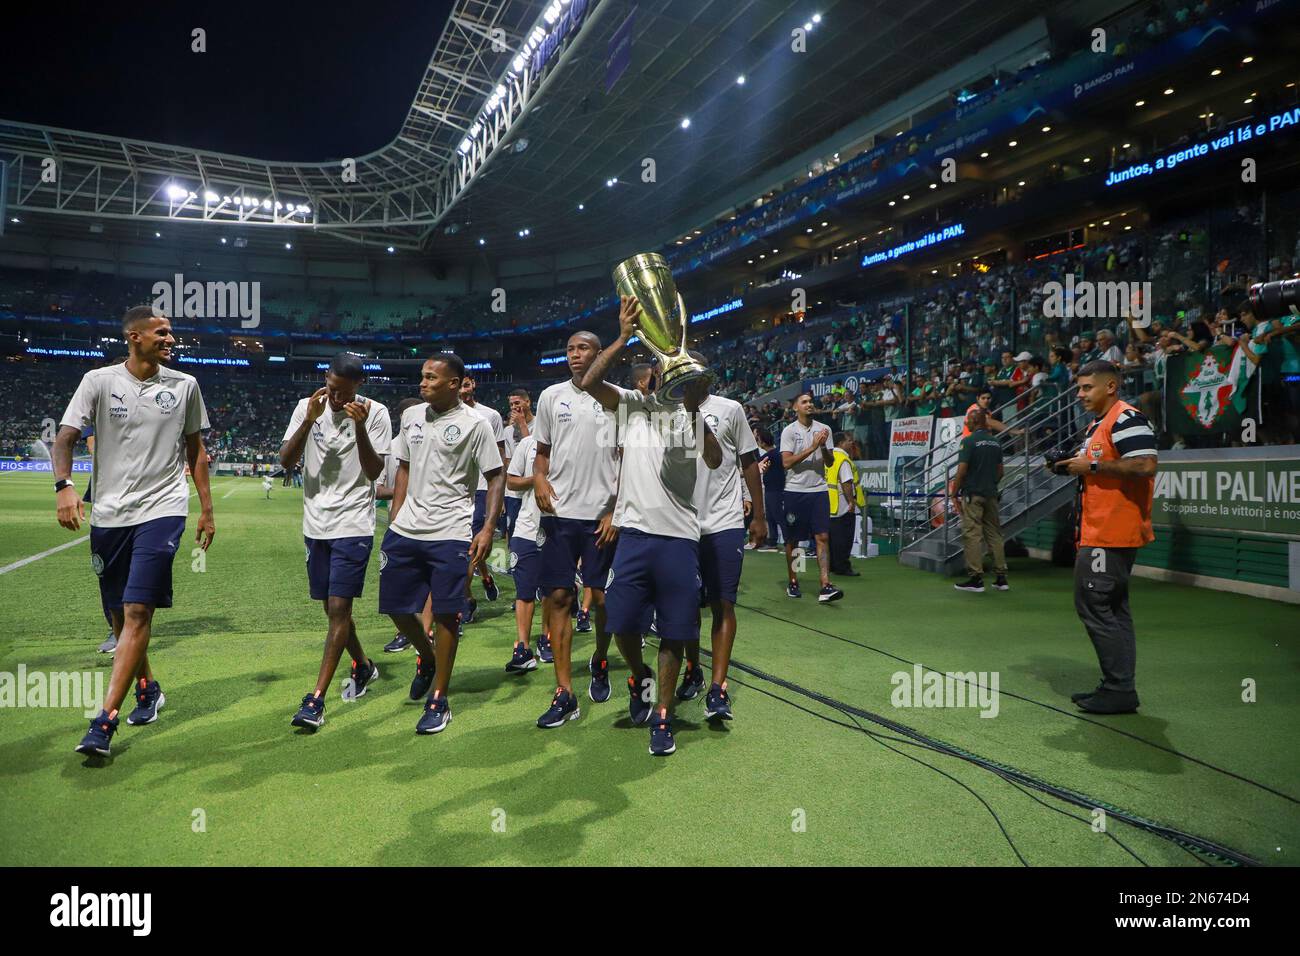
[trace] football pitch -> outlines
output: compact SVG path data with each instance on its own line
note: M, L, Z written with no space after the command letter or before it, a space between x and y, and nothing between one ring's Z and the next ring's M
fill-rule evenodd
M819 607L810 571L801 601L785 598L780 555L746 554L731 690L737 719L716 728L703 720L703 698L678 706L676 755L662 760L648 755L648 729L629 725L622 663L613 655L614 696L593 705L578 665L582 717L554 731L535 728L554 688L547 666L523 676L504 673L514 635L510 578L501 575L502 600L484 603L461 643L450 695L454 719L445 733L427 738L413 733L420 706L406 696L416 656L381 653L394 628L377 614L378 564L356 606L357 633L382 676L362 700L346 704L337 697L346 655L317 734L297 731L288 722L315 679L325 631L324 613L307 598L299 490L275 486L268 502L257 479L217 478L213 484L217 534L202 571L191 566L196 502L175 565L175 608L157 612L149 655L168 701L153 726L120 726L109 761L72 752L87 725L81 707L19 706L10 698L0 710L0 865L551 865L1200 865L1213 860L1104 812L1112 807L1226 846L1266 864L1297 864L1300 835L1300 609L1274 602L1134 578L1132 603L1139 637L1140 715L1091 718L1075 711L1067 696L1097 683L1095 654L1073 612L1070 572L1035 561L1012 562L1010 593L962 594L945 579L900 567L892 557L861 561L843 602ZM106 632L86 541L0 573L0 674L19 674L108 672L111 658L94 652ZM0 569L84 537L57 527L49 477L0 474ZM974 672L987 688L997 679L996 707L894 706L900 679L931 672ZM1102 813L1068 803L874 722L868 713L1093 800ZM592 635L575 635L575 663L590 655ZM1243 681L1254 681L1256 700L1243 701Z

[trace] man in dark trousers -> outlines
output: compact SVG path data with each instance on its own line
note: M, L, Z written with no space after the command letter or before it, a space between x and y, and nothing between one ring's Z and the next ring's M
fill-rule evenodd
M957 590L973 593L984 593L983 582L984 552L986 545L992 553L995 577L994 588L1003 591L1009 590L1002 532L1000 527L998 486L1003 473L1002 447L988 429L989 418L984 408L976 403L966 414L965 427L970 433L960 441L957 471L953 481L953 498L962 523L962 535L968 579L954 586Z
M835 438L835 446L832 451L833 461L827 468L827 480L830 510L830 572L838 576L861 576L851 567L850 557L859 515L859 485L857 472L853 462L859 454L857 444L847 432L839 432Z
M1154 540L1151 515L1157 460L1156 438L1147 417L1117 396L1122 373L1114 364L1096 360L1081 367L1078 377L1079 401L1094 418L1075 457L1054 463L1054 472L1079 477L1082 487L1079 509L1078 546L1075 568L1075 608L1094 646L1103 677L1097 689L1071 695L1079 709L1100 714L1135 713L1140 703L1135 687L1136 637L1128 600L1128 583L1138 549Z

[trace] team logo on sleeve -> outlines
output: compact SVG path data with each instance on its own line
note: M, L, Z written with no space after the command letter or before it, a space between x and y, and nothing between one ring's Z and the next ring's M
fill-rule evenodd
M102 576L104 569L104 559L97 553L92 553L91 561L92 571L98 576Z
M615 577L614 569L611 568L608 575L605 587L606 591L611 587L614 581Z
M387 553L381 549L379 553L379 563L381 573L386 568L388 561Z
M518 563L518 554L514 551L509 552L509 568L510 572L514 572Z
M793 512L788 512L786 516L786 520L788 525L794 525L797 520L797 515Z
M711 431L717 432L719 424L719 419L717 415L711 413L705 414L705 419Z
M178 402L177 396L170 390L165 389L156 394L155 401L159 408L165 413L172 411L177 406Z
M305 563L310 563L311 551L309 545L304 545L305 551Z
M545 532L539 527L536 533L535 545L540 548L544 545L546 538Z
M448 445L453 444L459 440L462 434L459 426L453 424L446 426L443 432L443 440Z

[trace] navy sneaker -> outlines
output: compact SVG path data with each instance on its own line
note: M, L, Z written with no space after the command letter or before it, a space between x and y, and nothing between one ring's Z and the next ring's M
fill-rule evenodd
M127 717L127 723L131 725L142 725L154 722L157 718L158 711L165 703L165 698L157 681L148 681L141 677L137 682L136 695L137 705Z
M304 695L299 709L292 719L291 724L296 727L319 728L324 722L324 701L313 694Z
M489 602L495 602L499 597L499 589L495 582L494 577L488 576L483 582L485 596Z
M844 592L833 584L828 584L821 588L818 597L819 603L829 603L840 599L844 596Z
M675 742L672 731L671 720L666 714L660 714L651 724L649 754L656 756L666 756L675 752Z
M365 694L369 686L379 675L378 668L371 660L367 659L366 663L359 665L354 659L351 669L351 675L344 681L342 689L342 699L346 701L353 701Z
M395 653L403 651L412 646L410 640L404 635L399 633L382 649L387 653Z
M109 719L107 711L102 711L97 717L90 721L89 730L75 749L76 752L106 757L110 756L110 746L111 738L118 728L119 722L118 718Z
M477 600L471 598L468 603L469 607L467 612L462 613L460 623L466 625L474 623L478 604Z
M786 593L789 598L801 598L801 590L799 584L796 582L791 582L787 584Z
M725 688L714 682L706 695L706 702L705 707L706 719L713 720L717 719L728 720L733 719L730 699Z
M685 701L696 698L704 685L704 679L702 668L687 661L685 671L680 685L676 692L677 699Z
M548 635L544 633L538 640L536 645L537 651L537 656L541 663L546 664L554 664L554 658L552 646Z
M591 682L586 687L586 696L590 697L594 704L604 704L604 701L610 700L610 662L606 661L597 662L593 653L590 660L586 663L586 667L591 673Z
M427 696L434 680L436 669L436 662L433 658L425 662L421 655L417 655L417 663L416 674L411 684L409 694L411 700L418 700Z
M564 722L576 719L581 715L576 696L562 688L557 688L551 704L545 713L538 718L537 723L538 728L554 729L562 726Z
M629 693L629 714L633 724L639 725L644 724L650 719L654 709L655 690L653 672L646 666L643 678L638 679L628 676L627 681Z
M511 659L505 666L505 671L513 673L522 673L537 668L537 660L532 650L520 642L515 645Z
M447 698L430 695L427 701L421 717L417 724L416 733L423 735L435 734L444 730L451 720L451 712Z
M115 653L117 642L117 638L111 630L107 635L107 639L98 646L97 653L110 654Z
M581 633L586 633L592 631L592 626L589 611L579 608L576 618L575 631Z

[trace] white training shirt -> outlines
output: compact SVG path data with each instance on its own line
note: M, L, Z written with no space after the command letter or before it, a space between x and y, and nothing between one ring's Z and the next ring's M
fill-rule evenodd
M521 502L515 522L512 536L536 543L540 520L540 511L536 503L533 491L524 492L515 492ZM507 468L507 474L523 478L532 477L536 451L536 439L532 434L520 440Z
M495 410L480 403L477 403L471 406L467 404L466 407L483 418L487 422L495 443L502 443L504 438L501 415ZM480 475L476 490L485 491L487 487L486 480ZM509 457L508 450L505 457ZM500 448L498 452L500 457Z
M505 455L507 461L512 462L516 454L517 449L524 439L516 437L516 426L507 423L504 427ZM512 491L507 488L504 494L506 498L522 498L521 493Z
M615 501L619 474L617 418L606 411L595 398L575 387L570 379L548 387L541 393L533 425L533 433L538 444L550 446L548 480L553 488L555 515L568 519L594 520L609 512Z
M313 425L303 450L303 533L306 537L323 540L373 535L375 531L375 484L365 476L356 447L355 425L345 411L333 411L326 400L324 411ZM391 426L387 407L370 398L365 428L373 449L381 460L390 453ZM291 439L304 422L311 397L306 397L297 402L282 442ZM357 395L356 402L367 401L363 396Z
M96 439L93 456L91 527L128 527L162 517L187 516L189 492L185 474L186 457L185 437L211 427L198 384L192 376L163 366L148 380L137 379L122 362L85 373L60 422L82 431L93 425Z
M785 471L785 490L802 493L806 492L827 491L823 455L819 450ZM813 419L807 428L796 419L782 429L779 446L779 452L790 452L796 455L810 446L818 432L827 432L827 438L822 446L828 452L833 446L829 427Z
M694 494L694 502L702 535L745 527L743 503L745 499L743 477L739 467L740 457L749 452L757 452L757 446L742 406L732 399L710 394L701 405L700 412L719 442L722 452L722 461L717 469L709 469L700 455L697 459L697 476Z
M649 534L698 540L700 532L694 501L697 476L697 460L702 454L689 415L681 405L661 402L655 395L646 397L638 391L620 390L619 420L623 423L623 463L613 523L624 530L631 528Z
M502 467L500 455L486 419L461 402L439 416L429 404L414 405L403 414L398 432L393 441L393 453L398 459L410 463L405 501L389 526L392 530L406 537L426 541L451 541L468 543L471 539L475 484L482 473Z

